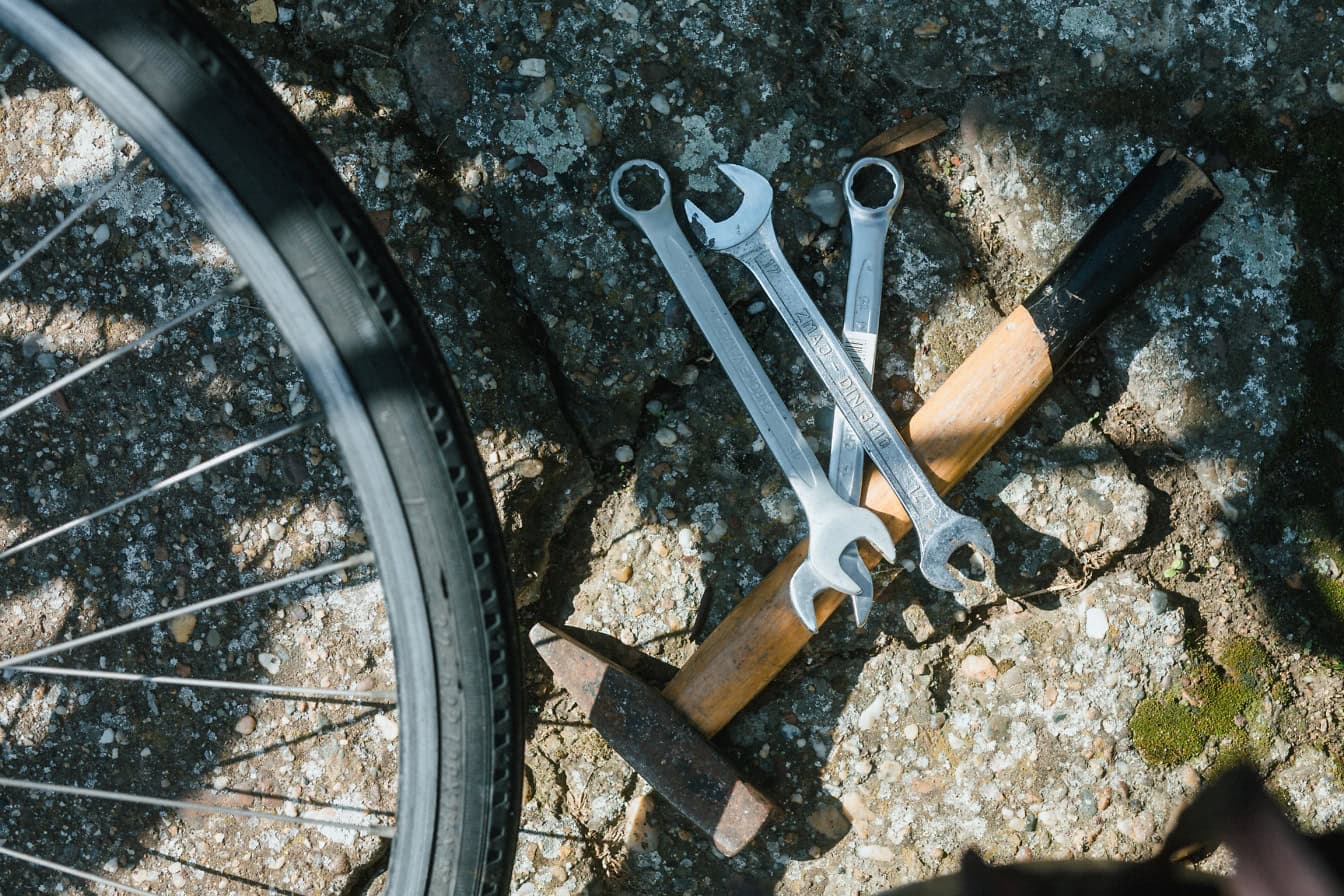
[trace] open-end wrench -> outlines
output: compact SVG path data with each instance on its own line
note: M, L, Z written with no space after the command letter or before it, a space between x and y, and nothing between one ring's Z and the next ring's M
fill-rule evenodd
M771 220L773 191L767 178L740 165L720 164L718 169L742 191L744 199L737 212L724 222L716 222L687 199L686 210L692 227L708 248L735 256L749 268L774 303L835 401L836 408L859 437L876 467L890 485L908 514L920 543L920 571L932 586L950 592L961 591L962 583L950 572L949 561L955 550L968 545L978 549L988 561L994 557L992 541L981 523L954 511L944 503L902 439L896 427L865 382L865 376L843 348L791 268L780 247Z
M871 385L874 368L883 278L883 263L886 238L891 218L903 195L903 179L897 168L883 158L865 157L852 164L842 185L850 223L851 243L842 340L851 358L866 376L864 383ZM831 484L842 498L857 504L861 496L865 452L860 438L838 412L833 420L828 476ZM850 545L841 558L841 567L862 586L851 600L857 626L864 626L874 597L872 574L860 557L856 546ZM798 568L790 583L790 597L795 607L804 603L810 606L827 587L805 563ZM880 168L890 180L890 191L882 190L884 200L871 206L860 200L854 190L855 176L867 168Z
M670 180L662 167L648 160L630 160L613 173L609 188L617 209L644 232L713 350L800 501L810 531L807 564L829 587L852 595L861 587L840 567L839 558L851 543L862 537L887 559L894 557L894 542L878 516L837 496L789 411L768 378L675 219L670 200ZM627 172L638 166L652 170L661 179L662 193L657 204L647 209L635 209L621 195L620 182ZM815 614L810 604L811 626L815 631Z

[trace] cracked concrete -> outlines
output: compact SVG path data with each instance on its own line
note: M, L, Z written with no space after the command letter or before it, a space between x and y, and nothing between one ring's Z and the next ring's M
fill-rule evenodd
M1179 145L1210 168L1228 199L1203 234L1106 326L953 498L988 521L1002 553L997 599L969 614L895 568L863 633L838 617L717 742L788 811L755 847L729 862L656 798L583 722L542 669L529 671L528 796L514 886L519 894L655 892L866 892L952 870L962 849L975 844L992 858L1144 858L1198 784L1244 745L1306 825L1344 825L1339 704L1344 617L1334 607L1344 490L1330 410L1344 380L1338 308L1340 189L1341 109L1327 77L1342 55L1338 12L1288 3L1272 11L1231 0L1139 10L1123 3L950 3L937 10L854 0L791 14L777 4L428 2L361 0L346 5L279 3L285 21L254 23L230 3L206 4L217 22L243 45L327 149L405 266L459 378L505 525L524 616L599 629L675 664L695 649L688 633L703 604L711 626L804 534L798 505L648 248L607 203L606 178L622 159L647 155L670 168L676 192L720 213L715 161L748 161L777 182L775 221L787 254L833 320L842 306L847 232L807 213L808 191L841 177L856 146L913 112L944 116L948 134L896 157L909 182L890 240L876 391L911 412L1033 287L1158 145ZM1139 704L1174 691L1181 712L1239 637L1259 643L1280 685L1272 712L1240 711L1246 726L1202 738L1180 763L1141 750L1130 725ZM789 406L824 455L830 427L829 402L739 266L710 258L706 264Z

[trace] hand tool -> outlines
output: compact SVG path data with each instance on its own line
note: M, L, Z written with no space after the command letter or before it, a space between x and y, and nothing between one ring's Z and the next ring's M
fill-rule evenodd
M920 572L932 586L950 592L961 591L962 583L950 572L949 561L956 550L970 545L991 562L995 554L990 536L980 522L955 512L944 503L886 413L865 382L866 378L847 354L787 262L775 235L771 216L773 192L768 179L740 165L721 164L717 167L743 192L743 201L737 212L723 222L715 222L688 199L685 207L692 227L708 248L734 256L753 273L777 308L830 393L838 411L857 434L869 456L898 497L914 527L920 546Z
M673 281L797 495L809 527L807 558L812 574L838 590L851 594L861 587L840 567L840 556L850 543L862 538L890 560L894 555L894 545L885 527L875 515L850 503L835 493L789 411L768 378L699 261L674 216L670 200L670 182L663 168L648 160L631 160L620 166L612 176L610 188L617 210L643 230ZM621 195L620 183L626 174L638 166L655 172L661 180L662 194L657 204L646 210L634 209Z
M749 784L654 688L556 626L538 622L530 631L530 639L557 679L611 746L630 761L634 769L654 788L710 835L716 848L730 857L744 847L776 809L770 800Z
M1190 238L1221 202L1222 195L1204 172L1183 154L1169 149L1160 151L1119 195L1025 303L1008 315L912 417L907 428L911 448L930 471L941 492L951 488L1013 426L1104 316ZM621 753L633 763L651 762L674 731L691 729L712 738L778 674L812 637L791 609L788 584L806 554L799 545L742 600L698 648L661 694L641 697L673 712L661 715L670 731L623 745ZM894 538L906 534L911 526L892 490L872 469L866 476L863 504L882 513ZM698 785L673 780L658 792L673 797L698 827L713 835L725 813L676 791ZM817 615L823 623L843 601L843 594L827 591L816 602ZM598 689L589 716L607 718L602 691L590 676L585 687ZM733 792L735 776L726 773L716 793ZM744 845L753 835L738 824L732 841Z
M886 238L891 216L903 196L903 177L893 164L882 159L866 157L852 164L842 185L852 233L842 340L853 361L865 375L864 384L872 386L883 281L883 262ZM862 443L840 414L834 415L828 475L837 493L852 504L860 501L865 456ZM851 599L857 626L864 626L873 602L873 579L853 544L844 550L840 562L842 567L861 587ZM829 587L804 564L790 581L790 597L795 610L811 631L817 631L813 606L817 595ZM871 207L858 199L854 190L855 176L869 167L882 170L891 184L886 200Z

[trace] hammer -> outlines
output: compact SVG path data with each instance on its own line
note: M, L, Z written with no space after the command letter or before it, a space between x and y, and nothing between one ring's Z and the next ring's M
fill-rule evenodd
M1217 187L1191 159L1174 149L1163 149L1142 169L1024 303L1007 316L907 422L906 440L940 494L954 486L1026 411L1106 314L1198 231L1223 198ZM530 633L532 644L593 725L650 785L711 837L716 849L730 857L746 847L776 810L768 798L748 783L707 741L721 730L795 657L811 636L791 608L788 583L806 555L806 542L795 547L722 621L660 691L558 627L539 622ZM895 540L910 532L911 523L886 481L871 467L866 474L861 504L880 515ZM819 626L842 604L845 595L829 590L814 604ZM877 556L865 553L865 561L873 565Z

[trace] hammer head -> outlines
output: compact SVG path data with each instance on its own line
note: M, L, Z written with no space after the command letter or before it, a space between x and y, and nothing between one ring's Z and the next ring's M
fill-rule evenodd
M730 857L746 846L775 810L771 802L743 780L734 767L715 750L698 730L655 689L584 645L559 628L540 622L530 631L530 639L555 676L604 738L653 788L711 837L716 848Z
M718 165L719 170L743 192L743 202L735 213L723 222L716 222L689 200L685 200L685 210L693 231L706 247L715 250L729 249L745 240L769 220L773 201L773 189L766 178L752 170L736 164L723 163Z

